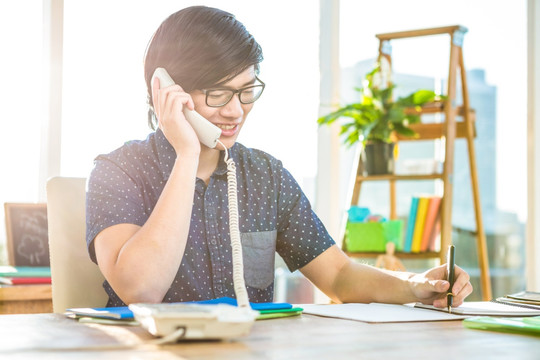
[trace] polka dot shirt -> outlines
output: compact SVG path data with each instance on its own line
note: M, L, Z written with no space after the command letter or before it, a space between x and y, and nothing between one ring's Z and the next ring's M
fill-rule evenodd
M273 298L274 260L276 250L292 272L301 268L334 244L322 223L312 210L309 202L294 179L278 160L261 151L247 148L237 142L229 151L236 164L239 218L244 264L244 274L250 302L270 302ZM131 141L111 153L98 156L88 182L86 212L87 232L86 236L90 258L96 262L93 240L100 231L115 224L128 223L142 226L150 215L168 179L176 157L174 150L159 128L144 140ZM226 166L223 160L223 150L218 166L210 178L208 185L200 179L196 179L192 215L186 248L176 276L162 302L198 301L227 296L235 297L232 274L232 255L229 233ZM121 306L125 305L106 281L104 287L109 296L108 306Z

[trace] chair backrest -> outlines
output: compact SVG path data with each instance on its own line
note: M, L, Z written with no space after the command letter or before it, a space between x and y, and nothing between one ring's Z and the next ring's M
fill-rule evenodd
M49 240L50 264L51 268L52 284L53 312L62 314L67 308L80 307L105 307L108 298L102 286L104 279L97 265L90 260L87 249L85 237L86 226L85 213L85 201L86 179L80 178L54 177L47 182L47 209Z

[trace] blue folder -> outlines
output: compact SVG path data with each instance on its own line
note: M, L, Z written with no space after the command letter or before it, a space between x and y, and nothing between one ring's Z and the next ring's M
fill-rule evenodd
M110 319L134 319L133 312L127 307L102 307L100 308L71 308L66 310L67 315L74 315L82 317L90 317Z
M250 301L250 305L253 310L275 310L288 309L292 308L292 304L286 303L251 303ZM233 298L227 297L223 297L215 299L201 301L191 302L198 304L227 304L237 306L237 300Z

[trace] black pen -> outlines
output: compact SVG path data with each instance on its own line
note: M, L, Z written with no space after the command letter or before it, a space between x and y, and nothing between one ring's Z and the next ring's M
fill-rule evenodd
M448 247L447 258L447 267L448 281L450 285L447 295L447 300L448 312L451 313L453 302L453 296L452 289L454 284L455 272L455 258L454 254L455 248L453 244Z

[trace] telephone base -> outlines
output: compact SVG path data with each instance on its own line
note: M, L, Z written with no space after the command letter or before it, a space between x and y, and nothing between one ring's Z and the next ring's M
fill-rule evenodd
M129 305L129 309L133 311L135 319L149 332L155 336L166 336L183 329L179 340L219 340L247 336L259 313L249 308L241 308L227 304L207 305L176 303L148 304L137 303Z

